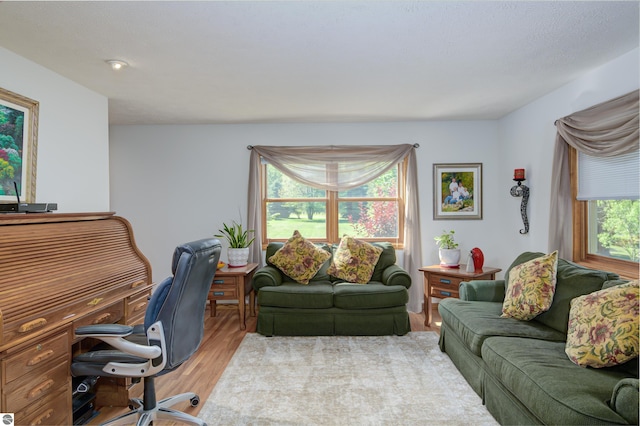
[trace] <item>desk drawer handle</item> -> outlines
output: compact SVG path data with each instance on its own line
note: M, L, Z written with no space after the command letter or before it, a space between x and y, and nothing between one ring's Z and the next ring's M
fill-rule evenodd
M451 284L451 280L447 279L440 278L442 279L438 280L441 282L439 283L447 284Z
M140 280L133 283L132 283L130 288L135 288L145 284L145 280Z
M92 324L101 324L107 322L111 316L111 313L105 313L92 321Z
M18 332L23 333L31 331L37 328L43 327L47 324L47 320L44 318L39 318L37 319L23 324L19 327Z
M213 295L216 296L224 296L225 294L225 292L221 291L216 291L218 292L213 292Z
M54 385L54 381L51 379L49 379L33 389L28 394L30 399L35 397L43 393L49 389Z
M145 310L146 306L147 306L147 302L146 301L139 304L134 307L133 312L137 312L141 310Z
M451 292L441 291L439 291L440 294L444 296L448 296L450 297L452 295Z
M49 358L54 354L53 350L50 349L32 358L27 362L27 366L32 366L40 363L45 360Z
M217 279L214 279L213 284L224 284L224 280L220 279L216 280Z
M53 409L48 409L44 414L33 420L34 421L30 424L33 425L39 425L43 424L43 422L51 417L53 413ZM44 423L47 424L49 423Z

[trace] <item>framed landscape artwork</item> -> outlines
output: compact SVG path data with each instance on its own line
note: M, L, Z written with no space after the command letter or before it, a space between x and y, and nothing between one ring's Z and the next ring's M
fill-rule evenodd
M434 220L451 219L482 219L482 163L461 163L457 164L433 164L434 184Z
M7 90L0 88L0 202L17 202L17 194L22 202L35 202L36 184L37 138L39 102L33 100Z

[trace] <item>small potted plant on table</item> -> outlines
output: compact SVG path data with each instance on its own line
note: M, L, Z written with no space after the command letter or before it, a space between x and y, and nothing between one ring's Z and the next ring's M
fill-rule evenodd
M460 250L457 243L454 240L455 230L448 231L450 232L445 231L440 235L434 238L439 247L440 266L450 268L458 268L460 259Z
M223 223L223 229L218 230L219 234L213 236L220 238L226 238L228 245L227 255L229 267L239 267L248 265L249 249L250 245L254 242L255 238L248 234L253 234L254 230L245 230L242 225L234 221L229 225Z

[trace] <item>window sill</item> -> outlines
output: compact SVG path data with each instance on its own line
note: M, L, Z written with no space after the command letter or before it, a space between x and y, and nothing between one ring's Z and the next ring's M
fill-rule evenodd
M583 266L594 269L612 272L618 274L622 278L632 280L637 280L639 277L639 267L638 263L631 262L617 259L600 257L590 255L585 259L575 262Z

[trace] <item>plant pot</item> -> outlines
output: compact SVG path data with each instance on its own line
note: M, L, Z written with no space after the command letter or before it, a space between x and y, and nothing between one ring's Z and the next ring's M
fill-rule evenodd
M228 260L228 267L239 267L246 266L248 263L250 249L248 248L228 248L227 254Z
M440 248L439 250L440 266L453 268L458 267L461 255L460 249L444 249Z

